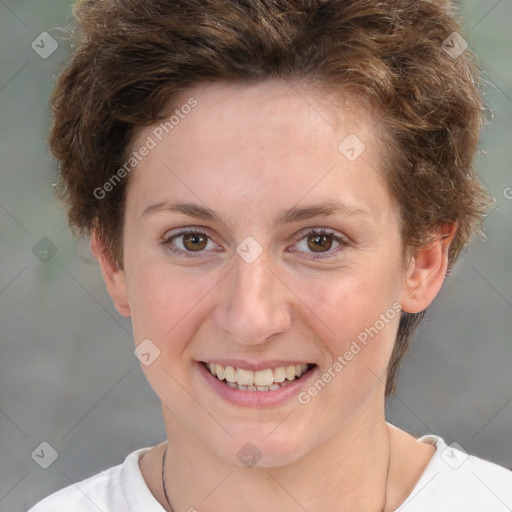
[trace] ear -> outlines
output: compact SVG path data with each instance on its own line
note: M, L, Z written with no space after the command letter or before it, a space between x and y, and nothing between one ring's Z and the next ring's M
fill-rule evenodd
M118 312L123 316L130 317L131 313L129 303L125 276L125 272L116 265L107 254L103 242L95 229L91 234L91 240L90 247L99 264L107 290Z
M432 303L442 286L447 272L449 248L457 229L456 223L441 223L435 238L432 242L423 247L419 248L410 261L405 278L405 284L402 295L401 302L403 311L410 313L417 313L423 311Z

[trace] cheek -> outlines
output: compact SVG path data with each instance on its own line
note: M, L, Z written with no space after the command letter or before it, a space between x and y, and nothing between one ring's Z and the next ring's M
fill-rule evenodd
M394 284L390 278L385 279L379 271L370 271L367 267L364 272L353 274L349 277L320 281L314 286L308 286L308 302L315 314L309 316L311 321L310 328L320 339L321 349L324 355L322 370L317 380L299 396L299 402L308 408L320 424L333 424L337 425L353 415L377 390L378 396L384 388L388 363L392 351L400 317L400 306L395 297Z
M380 373L386 364L393 345L399 320L398 288L397 283L398 276L394 276L383 266L374 266L368 265L346 273L327 275L321 279L297 281L295 289L309 308L309 327L320 339L326 357L325 364L329 368L338 357L350 352L345 359L349 358L351 370L343 373L359 372L371 368Z
M211 277L206 274L200 276L194 275L192 269L186 270L155 262L150 265L134 265L128 270L130 278L129 287L130 305L132 312L132 320L135 342L148 338L154 340L162 352L170 353L182 350L187 340L191 338L194 330L197 326L194 319L200 311L201 302L215 283Z
M315 280L313 287L310 280L302 284L302 296L307 298L308 302L313 305L312 310L321 318L325 319L326 324L339 335L346 331L351 331L355 328L364 326L369 320L373 324L380 314L385 312L391 305L396 292L393 285L393 281L389 275L383 275L379 268L364 267L349 273L322 277Z
M175 267L155 262L150 265L133 266L129 288L132 322L135 344L139 349L142 369L148 381L158 396L172 408L179 404L184 404L193 408L194 404L188 402L189 396L184 392L183 383L188 381L192 357L189 352L190 342L196 336L196 332L203 322L205 299L215 282L209 275L198 276ZM148 365L141 355L151 352L151 359Z

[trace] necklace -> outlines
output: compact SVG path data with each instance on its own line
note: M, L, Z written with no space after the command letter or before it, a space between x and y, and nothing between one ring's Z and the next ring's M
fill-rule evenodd
M390 440L389 429L386 425L387 440L388 448L388 459L386 477L384 497L384 505L382 509L382 512L386 512L387 502L387 498L388 484L390 468L391 456L391 451Z
M166 489L165 466L168 445L166 443L166 447L163 456L161 478L162 476L162 485L165 498L170 512L175 512L170 502ZM386 428L388 444L388 458L386 478L384 497L384 505L381 512L385 512L387 505L387 492L389 475L391 456L390 447L390 443L389 430L390 429Z
M166 445L163 457L162 466L162 485L165 498L168 506L170 510L170 512L174 512L174 510L171 504L166 490L165 475L165 466L167 451L168 444L166 442Z

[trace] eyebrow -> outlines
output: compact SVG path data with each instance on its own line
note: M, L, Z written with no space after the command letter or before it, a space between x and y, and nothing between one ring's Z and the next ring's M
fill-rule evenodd
M336 214L342 214L346 216L369 216L368 211L344 203L336 202L329 202L325 203L312 205L305 207L293 207L287 210L280 212L274 220L274 225L283 225L318 216L328 216ZM161 212L167 212L180 213L192 217L209 221L216 221L230 228L229 224L214 211L207 207L192 203L176 202L160 202L147 207L142 214L142 217L155 214Z

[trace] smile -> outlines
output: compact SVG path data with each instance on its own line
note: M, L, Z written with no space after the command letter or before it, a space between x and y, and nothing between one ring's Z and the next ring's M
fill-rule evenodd
M231 366L224 366L218 363L210 362L206 362L205 366L213 376L231 388L246 391L258 391L262 392L275 391L285 387L302 377L302 376L315 365L304 364L281 366L274 368L269 368L255 371Z

